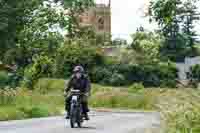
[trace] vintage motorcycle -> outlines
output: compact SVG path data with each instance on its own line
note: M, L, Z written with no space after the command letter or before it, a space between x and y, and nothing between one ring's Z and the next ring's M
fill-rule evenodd
M70 109L70 122L71 128L74 128L77 123L78 128L79 127L80 128L82 127L82 123L84 122L83 110L81 102L82 98L82 94L83 95L80 91L81 90L71 90L71 96L72 94Z

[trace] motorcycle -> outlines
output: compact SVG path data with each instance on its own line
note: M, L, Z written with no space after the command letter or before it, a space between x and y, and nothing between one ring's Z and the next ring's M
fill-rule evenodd
M72 94L70 109L70 122L71 128L74 128L77 123L77 125L80 129L82 127L82 123L84 122L83 116L84 118L83 113L81 101L81 95L82 95L80 91L78 90L71 90L71 96Z

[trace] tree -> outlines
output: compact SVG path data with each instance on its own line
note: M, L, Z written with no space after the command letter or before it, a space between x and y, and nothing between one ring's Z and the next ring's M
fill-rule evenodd
M1 0L0 3L0 44L0 51L1 53L5 53L8 49L13 48L15 47L18 40L18 38L17 36L20 30L21 30L28 19L29 13L34 10L35 10L36 5L37 5L42 1L40 0L21 1L13 0ZM4 54L1 54L0 59L1 61L4 55Z
M197 0L187 0L184 4L184 13L183 11L184 16L183 17L184 21L183 26L183 33L185 34L187 42L186 42L188 47L193 48L194 45L196 41L196 37L197 35L195 31L194 30L195 24L194 26L195 21L200 20L200 13L198 13L198 7L196 3L199 1Z
M16 0L1 0L0 3L0 52L3 53L8 49L14 45L15 38L16 24L16 20L14 16L16 15L16 9L13 8L16 2ZM0 60L2 60L2 58L3 54L0 55Z
M127 40L120 38L116 38L112 41L112 45L115 46L122 46L127 45Z
M132 35L133 43L132 41L131 47L139 54L143 57L144 62L149 62L157 60L159 57L161 44L162 42L162 37L159 37L161 36L157 34L152 32L142 31L137 31L136 33Z
M152 0L151 3L149 10L149 14L151 17L151 19L154 19L158 24L159 25L164 36L166 41L165 40L165 45L167 49L172 49L172 50L176 49L180 49L182 46L183 45L181 41L182 39L182 37L180 33L181 26L180 24L181 20L182 4L181 0Z
M1 51L0 60L5 64L14 64L18 66L17 73L22 74L19 76L25 76L33 69L29 66L34 66L35 62L35 56L40 56L54 60L58 50L60 48L64 45L64 37L62 33L63 29L67 29L70 36L74 39L84 36L85 41L86 37L85 35L90 33L90 37L94 35L89 28L82 29L77 22L78 16L89 7L93 4L93 0L31 0L27 1L11 0L0 0L0 53ZM65 15L64 12L64 6L69 13L70 14ZM46 73L43 74L46 75ZM37 78L39 77L35 76Z
M78 21L80 15L89 8L89 7L94 6L94 0L64 0L64 7L66 8L67 16L67 30L68 32L67 37L70 38L76 38L80 36L80 32L81 32L79 23L79 19Z
M195 27L194 22L195 22L200 19L199 18L199 14L197 10L198 7L197 7L199 0L183 0L185 1L177 0L151 0L151 5L149 9L149 15L151 16L151 20L155 20L158 24L162 33L165 38L165 40L161 50L162 55L174 61L183 61L186 56L194 56L198 54L194 48L194 44L196 44L196 34L194 28Z
M108 33L97 33L95 34L95 38L96 44L95 42L96 46L110 46L112 44L111 39L111 35Z
M9 26L3 29L2 28L2 32L7 32L3 35L7 36L0 41L1 47L1 53L2 52L0 60L1 60L8 64L15 63L23 67L27 65L32 62L32 57L34 54L38 54L42 52L53 55L56 50L55 50L62 41L64 37L57 31L55 29L60 27L64 27L65 23L64 16L61 12L58 12L57 8L52 7L52 2L48 2L44 0L32 0L30 1L24 1L26 2L18 1L3 1L4 5L9 5L7 6L11 8L9 10L1 9L8 14L6 20L9 20ZM1 35L1 30L0 33Z

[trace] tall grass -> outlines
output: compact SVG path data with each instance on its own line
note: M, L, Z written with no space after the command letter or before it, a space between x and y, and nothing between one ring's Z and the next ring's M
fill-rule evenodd
M92 95L90 99L90 105L93 107L116 108L126 109L147 110L153 110L161 112L163 119L167 125L166 133L200 133L200 91L191 89L171 89L167 88L163 89L155 88L143 88L143 86L139 84L137 85L133 85L129 88L125 87L121 88L101 86L94 84L92 86ZM58 81L54 79L49 81L47 79L43 79L38 83L36 85L34 91L29 91L26 89L22 89L14 90L8 88L0 91L0 121L3 120L20 119L36 117L43 117L60 114L64 107L64 99L63 94L64 84L64 80L58 80Z
M171 89L167 88L163 89L155 88L141 89L143 88L137 86L138 85L134 85L129 88L112 88L112 89L105 87L103 90L101 85L96 87L92 97L91 96L90 104L94 107L118 108L128 109L145 110L154 110L162 113L162 117L166 124L166 133L200 133L200 92L196 90L190 89Z
M90 99L90 105L93 107L99 107L114 108L133 109L151 110L154 99L154 98L145 93L144 94L142 88L140 91L136 90L139 88L134 89L132 85L130 89L128 88L113 88L109 87L95 86L95 91L93 91L93 94ZM132 93L128 92L131 90ZM134 92L138 91L137 93Z
M200 133L200 94L197 94L200 92L190 89L184 89L182 90L169 90L164 93L159 95L159 102L157 103L157 107L156 109L163 113L163 117L166 121L167 125L167 132L170 133Z
M11 88L6 87L8 88L0 89L0 105L3 105L12 104L16 99L18 91L15 90Z
M15 91L14 92L15 95L14 96L11 90L5 90L5 91L1 93L0 97L1 101L0 110L0 121L6 120L21 119L29 118L44 117L57 115L61 114L61 112L63 108L64 103L64 99L62 95L42 94L35 91L29 91L26 89L19 89ZM8 91L8 95L7 93Z

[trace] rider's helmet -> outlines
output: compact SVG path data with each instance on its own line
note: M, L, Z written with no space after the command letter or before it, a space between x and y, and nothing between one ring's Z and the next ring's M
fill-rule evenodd
M76 66L75 68L74 66L73 72L75 73L79 72L77 73L84 73L85 70L84 69L82 66Z

